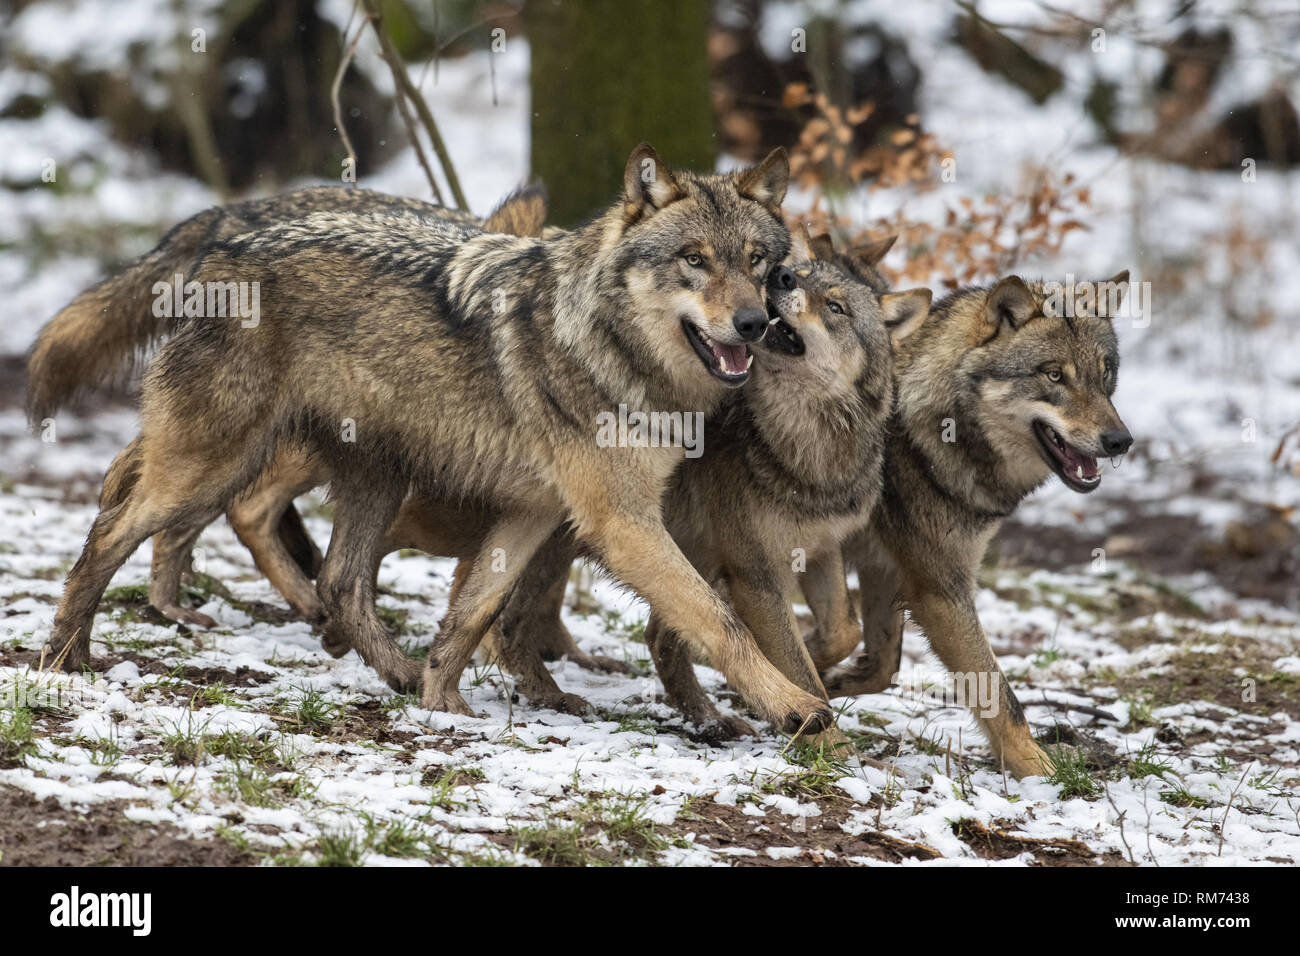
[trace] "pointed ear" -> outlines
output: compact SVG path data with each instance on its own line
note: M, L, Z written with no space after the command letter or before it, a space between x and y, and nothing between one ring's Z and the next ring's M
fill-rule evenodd
M685 192L670 169L648 143L641 143L632 152L625 167L624 188L625 218L630 222L659 210L683 196Z
M824 233L810 238L810 243L813 254L810 258L814 259L829 260L833 260L835 253L833 242L829 233Z
M853 247L848 252L849 257L869 267L873 267L881 261L899 237L894 235L881 240Z
M1129 285L1129 270L1125 270L1108 279L1097 284L1096 311L1098 316L1105 318L1112 318L1118 313L1127 293ZM1115 290L1115 294L1112 298L1107 290ZM1109 294L1103 298L1103 291ZM1110 310L1113 303L1114 311Z
M1035 314L1037 307L1033 294L1020 277L1014 275L1003 278L988 295L985 304L984 322L995 330L1005 323L1013 330L1017 329Z
M896 347L900 342L917 329L928 315L932 299L932 291L926 287L902 292L885 294L880 297L886 327L889 332L892 344Z
M791 246L788 261L792 263L811 261L814 257L811 240L806 224L801 224L791 231Z
M756 166L738 173L735 181L737 190L741 195L759 202L779 218L781 205L787 189L789 177L789 164L788 155L784 147L777 147L764 160Z

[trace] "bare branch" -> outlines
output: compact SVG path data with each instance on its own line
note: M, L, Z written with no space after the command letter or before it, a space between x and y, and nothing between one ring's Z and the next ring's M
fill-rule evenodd
M392 73L399 97L404 95L414 107L429 137L457 208L467 211L468 205L444 142L427 104L410 78L399 52L383 27L383 21L378 0L364 0L372 25L380 43L382 53Z

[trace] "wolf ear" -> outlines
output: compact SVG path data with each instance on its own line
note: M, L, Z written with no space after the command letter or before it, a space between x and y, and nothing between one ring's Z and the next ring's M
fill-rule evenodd
M506 197L485 221L483 227L485 232L509 234L524 237L541 237L548 211L548 206L546 190L540 182L535 182L527 186L516 190Z
M1003 278L987 296L984 315L986 324L995 329L1005 323L1013 330L1017 329L1035 314L1037 307L1033 294L1018 276L1013 275Z
M897 234L881 240L853 247L848 252L849 257L868 267L873 267L881 261L898 239Z
M789 164L788 155L784 147L778 147L771 152L756 166L738 173L735 181L737 190L741 195L758 202L779 218L781 204L785 196L789 179Z
M630 222L661 209L685 194L680 184L667 164L663 162L650 144L643 142L632 151L625 168L624 191L625 215Z
M1113 318L1122 304L1127 293L1129 285L1129 270L1125 270L1110 278L1097 284L1098 291L1096 305L1097 316L1105 318ZM1117 287L1118 293L1114 299L1115 309L1113 313L1110 308L1111 302L1108 294L1103 304L1102 290L1107 290Z
M835 255L835 251L833 241L829 233L822 233L809 239L810 247L812 254L809 259L832 260Z
M814 258L811 240L806 223L791 230L791 247L787 262L793 263L808 262Z
M885 325L890 335L892 345L896 347L900 342L917 329L928 315L932 299L932 291L926 287L896 293L888 293L881 296L880 301L884 315Z

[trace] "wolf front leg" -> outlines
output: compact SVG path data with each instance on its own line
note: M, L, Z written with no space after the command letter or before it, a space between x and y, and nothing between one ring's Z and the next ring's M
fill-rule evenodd
M814 649L813 655L818 664L825 687L831 698L884 692L895 682L900 670L904 619L897 564L882 549L874 533L868 529L845 541L842 551L844 565L855 568L858 576L861 611L861 649L849 659L839 663L845 655L836 657L848 641L820 656ZM815 566L811 565L805 578L812 577Z
M969 589L957 594L933 585L905 582L904 595L908 607L946 668L973 699L964 702L974 713L990 743L997 761L1017 777L1049 774L1052 768L1051 760L1033 738L1022 708L999 666L981 626Z
M798 623L787 597L794 589L794 572L783 566L784 555L768 553L756 539L745 548L744 565L727 567L725 575L732 604L767 659L775 665L787 679L810 694L826 700L826 693L813 662L799 632Z
M501 613L515 584L537 550L562 520L562 514L547 512L504 513L487 534L442 623L442 629L430 650L424 677L422 704L425 708L473 716L473 712L458 691L460 678L482 639Z
M598 551L611 573L645 599L667 627L703 647L713 665L761 716L787 731L818 732L831 725L833 718L828 702L794 685L765 657L742 622L686 559L662 523L656 497L632 509L627 501L620 501L618 509L578 502L572 513L580 535Z

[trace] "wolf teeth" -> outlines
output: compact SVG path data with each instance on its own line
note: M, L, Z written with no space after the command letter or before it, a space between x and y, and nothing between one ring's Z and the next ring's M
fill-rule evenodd
M746 371L748 371L752 366L754 360L754 356L752 354L748 356L746 364Z

